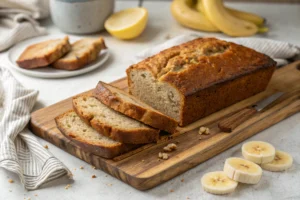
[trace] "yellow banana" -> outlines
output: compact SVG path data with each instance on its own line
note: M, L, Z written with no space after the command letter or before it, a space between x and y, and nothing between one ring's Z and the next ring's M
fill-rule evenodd
M192 3L191 1L187 0L174 0L171 4L171 12L174 18L182 25L186 27L198 30L212 32L217 32L220 30L215 26L205 17L203 13L200 13L190 7Z
M243 20L251 22L257 25L258 26L262 26L264 24L265 20L265 19L259 16L252 13L247 12L234 9L233 8L225 7L228 12L234 16ZM204 13L203 8L201 1L202 0L197 0L196 6L195 7L197 11Z
M204 14L217 28L226 34L230 36L249 36L253 35L258 32L258 28L254 23L243 20L238 18L234 16L225 8L222 0L202 0Z

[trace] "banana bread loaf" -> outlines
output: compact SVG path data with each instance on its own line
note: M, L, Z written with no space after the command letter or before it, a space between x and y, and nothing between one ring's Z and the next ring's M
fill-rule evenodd
M188 42L165 50L157 54L129 67L127 71L129 90L131 94L137 97L154 108L177 120L180 126L184 126L210 114L265 90L277 63L269 57L265 55L243 46L213 38L199 38Z

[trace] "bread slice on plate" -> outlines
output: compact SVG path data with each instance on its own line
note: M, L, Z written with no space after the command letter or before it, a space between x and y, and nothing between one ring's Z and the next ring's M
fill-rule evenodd
M129 94L124 91L105 83L100 81L92 94L104 104L113 109L124 114L125 115L135 119L148 125L160 130L164 130L170 133L174 133L177 126L177 122L173 119L165 115L146 104L141 101L135 97Z
M70 51L71 47L68 36L67 36L62 39L49 40L47 41L31 45L25 49L16 62L20 67L30 69L34 68L38 68L47 66L55 61Z
M154 142L158 140L159 136L159 130L155 129L144 124L118 112L108 107L93 96L85 95L81 95L73 98L73 107L76 112L84 121L95 129L99 132L117 141L124 143L138 144L142 144Z
M71 110L55 118L56 123L58 128L62 133L65 136L76 144L83 149L96 155L106 158L112 158L128 151L132 149L138 145L127 144L123 144L119 142L113 140L99 133L91 127L84 123L75 112Z
M84 67L88 64L97 59L97 57L102 49L106 49L106 47L103 37L98 37L100 38L86 38L79 40L72 44L72 47L70 52L63 57L59 59L51 65L55 68L66 70L76 70Z

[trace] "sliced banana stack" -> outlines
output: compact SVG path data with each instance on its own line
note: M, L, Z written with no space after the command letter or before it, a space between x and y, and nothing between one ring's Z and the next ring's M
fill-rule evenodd
M258 141L253 141L243 144L242 149L242 154L244 158L258 164L262 164L271 162L274 159L275 155L275 148L270 144L266 142Z
M221 194L226 194L230 193L234 191L238 184L239 183L227 177L227 175L222 171L217 171L215 172L211 172L204 175L201 179L201 183L203 188L206 192L214 194L218 194L223 195Z
M242 183L251 184L256 184L260 181L262 174L262 170L260 166L250 161L241 158L233 157L231 158L226 159L223 171L225 172L225 173L229 178Z
M261 166L263 169L274 172L277 172L286 170L292 166L293 162L293 158L288 153L281 151L276 150L275 156L274 160L269 163L263 164Z

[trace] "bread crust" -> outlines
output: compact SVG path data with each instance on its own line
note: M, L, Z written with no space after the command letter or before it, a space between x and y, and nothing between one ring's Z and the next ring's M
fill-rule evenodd
M73 97L73 109L84 122L92 127L100 133L112 139L123 143L136 144L143 144L155 142L159 139L159 130L149 127L150 128L131 129L133 130L119 128L103 123L95 118L94 117L93 115L85 113L77 107L75 100L77 97ZM88 97L90 97L87 95L82 95Z
M158 82L164 82L169 84L177 90L181 97L180 118L178 122L180 126L184 126L225 107L263 91L266 87L275 68L276 62L269 57L244 46L212 38L199 38L183 44L169 48L157 54L129 67L126 72L127 72L129 91L132 95L133 82L131 81L130 74L132 70L145 70L151 73ZM238 87L243 87L244 82L250 78L252 78L251 89L244 88L242 91ZM228 85L226 89L227 93L223 93L218 88L224 85ZM212 102L221 101L225 98L227 103L221 103L211 104ZM237 80L237 86L230 84L233 80ZM264 82L258 79L260 76L265 78ZM256 73L256 77L250 75ZM206 92L211 90L215 92ZM209 99L214 101L207 101Z
M59 69L68 70L70 71L79 69L84 67L88 64L97 59L99 52L103 49L107 49L103 38L101 37L98 38L98 39L93 42L93 44L89 44L88 47L84 53L83 55L77 56L76 55L76 59L70 60L63 59L66 57L62 57L52 64L52 67ZM73 44L71 46L71 51L68 53L72 53L72 47L77 44L83 42L87 39L85 38L82 39L77 41Z
M128 116L155 128L166 131L170 133L174 133L177 126L177 122L173 119L157 111L153 110L128 102L112 92L107 86L109 84L99 81L94 91L93 92L93 96L100 100L104 104L111 108ZM139 101L138 98L134 100ZM111 84L110 87L114 87ZM132 98L136 98L133 95ZM118 90L120 89L115 88Z
M73 135L69 130L66 130L60 121L61 118L63 118L73 112L75 111L71 110L55 118L55 120L57 127L61 132L64 136L73 142L85 151L89 152L102 157L107 158L112 158L135 148L139 146L137 145L127 144L119 143L119 142L113 145L91 143L77 137L75 139Z
M43 45L45 46L54 41L52 40L46 41L41 43L35 44L28 47L25 50L20 56L16 62L22 68L30 69L44 67L49 65L70 51L71 47L68 36L66 36L62 41L61 43L56 46L56 48L48 52L43 55L37 56L36 56L30 52L33 51L38 51Z

